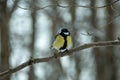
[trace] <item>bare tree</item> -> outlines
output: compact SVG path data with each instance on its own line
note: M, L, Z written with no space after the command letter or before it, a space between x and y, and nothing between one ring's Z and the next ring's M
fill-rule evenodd
M8 14L7 11L7 0L2 0L4 1L0 1L0 32L1 36L0 34L1 40L0 44L1 42L1 49L0 56L1 60L0 65L0 72L1 72L8 69L9 67L9 57L10 53L9 48L10 50L9 46L10 48L9 43L9 33L8 20L9 20L7 14ZM10 76L8 76L2 79L3 80L9 80L10 78Z
M117 71L116 65L116 61L117 59L115 57L115 51L114 47L108 47L110 48L106 48L106 49L103 54L104 54L104 67L105 71L104 69L105 76L103 80L117 80L116 77L116 69ZM107 19L105 20L107 20L106 29L106 35L105 33L106 37L105 39L108 40L114 40L115 39L114 34L115 36L115 31L116 27L114 23L115 22L113 22L109 24L108 23L114 19L114 12L111 7L107 7L106 10L106 15ZM114 0L106 0L105 2L107 3L105 4L110 3Z
M37 10L36 9L36 5L35 5L37 2L37 0L31 0L31 4L29 4L31 7L31 12L32 26L32 31L31 38L30 51L31 52L30 57L33 58L34 58L35 50L35 41L36 37L35 39L36 31L36 14ZM27 80L32 80L36 79L35 72L34 65L31 65L29 69L28 75L29 73L29 79Z

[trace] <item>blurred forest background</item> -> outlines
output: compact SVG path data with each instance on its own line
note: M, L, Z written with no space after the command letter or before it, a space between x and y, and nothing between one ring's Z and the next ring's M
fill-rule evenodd
M21 64L30 59L30 57L37 58L41 58L53 55L52 50L51 52L50 47L58 30L63 27L65 27L69 29L73 38L74 43L73 47L76 47L85 43L89 43L103 41L116 40L120 35L120 0L0 0L0 73L10 68L13 68ZM120 80L120 46L113 46L115 47L110 47L92 48L79 51L75 54L70 56L66 56L59 59L55 59L48 62L40 63L27 67L17 72L0 78L0 80ZM96 7L100 5L102 7Z

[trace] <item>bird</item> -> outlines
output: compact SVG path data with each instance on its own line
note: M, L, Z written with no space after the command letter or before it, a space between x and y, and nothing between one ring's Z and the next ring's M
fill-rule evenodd
M54 42L53 40L52 49L56 49L59 53L63 53L71 49L73 44L71 35L68 29L67 28L63 28L59 30L56 36Z

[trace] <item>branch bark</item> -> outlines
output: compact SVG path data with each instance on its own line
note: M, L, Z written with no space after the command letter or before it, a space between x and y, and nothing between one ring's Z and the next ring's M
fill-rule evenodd
M47 62L51 60L52 59L57 59L64 56L68 55L75 54L75 52L85 49L90 48L102 47L111 46L120 45L120 41L118 40L113 40L115 41L110 41L96 42L92 43L84 44L80 46L70 50L69 51L62 54L58 53L54 53L55 55L49 57L43 58L41 58L31 59L25 62L20 65L17 66L17 67L10 69L7 70L1 73L0 72L0 77L2 77L16 72L24 68L33 64L44 62Z

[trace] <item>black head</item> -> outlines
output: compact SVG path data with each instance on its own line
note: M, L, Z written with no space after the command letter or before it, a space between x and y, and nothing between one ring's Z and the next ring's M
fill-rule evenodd
M59 34L66 36L70 35L70 32L67 30L69 29L63 28L59 31Z

